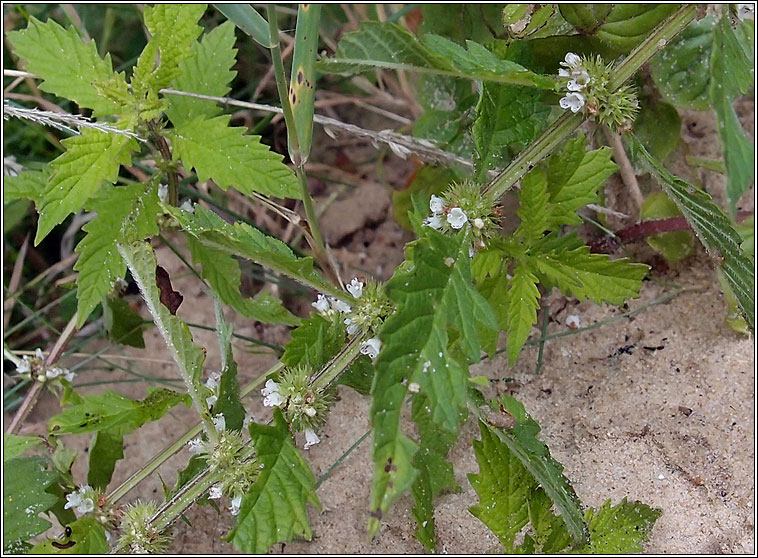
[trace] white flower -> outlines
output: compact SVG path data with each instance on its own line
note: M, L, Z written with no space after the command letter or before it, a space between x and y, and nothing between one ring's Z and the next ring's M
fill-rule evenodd
M480 218L474 218L473 223L474 227L480 230L484 228L485 224L483 220Z
M323 313L327 312L329 309L329 302L327 298L323 294L319 294L316 302L312 303L312 305L318 312Z
M75 492L67 495L66 497L67 503L64 505L64 509L74 508L81 514L85 514L94 510L94 502L92 498L83 496L87 493L91 491L91 487L88 485L84 485Z
M25 355L16 365L16 374L28 374L31 370L31 366L30 362L29 357Z
M217 431L222 431L226 430L225 418L223 414L216 414L212 419L213 424Z
M218 499L222 497L223 493L222 488L218 485L213 485L209 490L208 498L213 499Z
M755 9L754 4L741 3L743 4L737 3L737 16L742 22L746 19L754 19L754 11Z
M239 513L242 500L242 495L237 495L231 500L230 504L230 511L232 515L238 515Z
M309 406L305 406L307 407L304 407L304 413L308 416L312 418L316 416L316 411L313 407Z
M286 400L279 392L279 386L275 381L268 379L265 385L261 392L264 397L263 402L264 406L281 406Z
M348 318L347 317L344 321L344 322L347 326L347 332L349 335L353 335L359 331L359 329L358 325L354 323L352 319Z
M364 342L361 347L360 350L361 353L369 356L370 358L375 359L378 355L381 349L381 341L377 338L371 338Z
M307 450L312 446L320 443L320 439L315 432L311 429L305 429L305 437L306 441L304 445L304 449Z
M572 315L567 316L566 320L566 324L571 330L577 329L581 327L581 319L579 315Z
M559 75L568 76L568 71L572 71L576 70L576 69L581 67L581 57L574 53L568 52L565 56L564 61L560 62L560 65L569 70L559 70Z
M221 378L221 374L219 372L213 371L208 378L205 383L205 387L213 391L219 386L219 382Z
M213 395L206 398L206 403L209 408L214 406L218 400L218 396L214 395Z
M352 296L357 299L361 297L363 288L365 284L357 278L353 278L350 283L346 287Z
M76 373L71 371L67 369L64 369L64 377L68 382L72 382L74 379L76 375Z
M184 200L180 206L180 209L187 212L192 213L196 212L195 211L194 204L189 200Z
M351 313L351 306L343 301L335 298L330 298L330 302L332 307L336 310L343 313Z
M168 186L165 184L160 184L158 188L158 196L160 201L164 203L166 203L168 199Z
M580 93L576 92L570 92L564 97L559 101L561 108L566 109L570 109L574 113L578 112L584 105L584 97Z
M43 353L41 349L39 348L38 347L35 351L35 355L37 359L42 360L45 358Z
M462 209L458 207L453 207L449 212L447 216L447 220L451 227L455 229L460 229L468 222L468 218Z
M430 209L434 215L438 215L442 213L444 209L444 201L442 198L432 194L430 202Z
M199 454L205 452L205 445L201 438L197 438L191 439L188 443L189 448L189 452L193 454Z
M422 223L424 226L428 226L438 231L442 226L442 217L439 215L434 215L426 218Z
M417 382L412 382L408 384L408 391L412 393L418 393L420 390L420 386Z
M572 72L571 76L572 78L568 83L567 87L569 91L580 91L588 85L590 81L590 76L585 70L581 69L576 71Z

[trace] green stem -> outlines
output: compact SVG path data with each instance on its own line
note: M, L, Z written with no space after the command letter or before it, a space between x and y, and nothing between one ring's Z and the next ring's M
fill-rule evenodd
M320 390L324 389L330 385L339 375L343 373L352 362L359 356L362 343L363 343L366 333L360 333L353 338L321 371L312 378L311 384L315 389Z

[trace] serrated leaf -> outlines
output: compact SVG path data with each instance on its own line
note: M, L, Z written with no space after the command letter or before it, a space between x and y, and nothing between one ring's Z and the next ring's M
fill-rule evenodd
M54 226L62 222L69 214L80 210L104 183L116 183L120 166L131 164L131 151L136 148L136 141L124 135L106 133L88 128L79 135L61 140L67 151L50 163L53 173L46 188L42 194L38 208L40 215L35 242L35 246L44 239Z
M679 208L702 243L711 254L718 254L722 260L721 268L735 295L750 329L754 331L754 307L755 273L752 261L741 249L742 238L732 226L724 212L714 203L706 192L673 175L653 159L634 135L630 134L630 141L633 148L641 153L641 159L664 190Z
M527 503L533 538L541 553L548 554L555 554L563 550L571 544L571 539L563 519L552 511L553 503L542 488L538 488L531 493Z
M25 170L15 176L4 176L2 188L3 190L3 202L6 204L12 201L22 199L28 199L34 201L35 205L39 206L43 193L47 187L47 183L49 179L49 173L47 170L43 171Z
M292 170L282 163L282 156L272 151L260 142L260 136L244 135L246 129L241 127L227 127L231 116L225 115L212 118L199 117L175 128L170 134L174 149L173 156L175 160L181 159L186 169L195 169L201 182L211 179L221 188L225 190L232 187L245 194L256 192L275 197L300 199L301 195L299 184Z
M124 82L123 74L117 75L113 73L110 55L106 55L104 60L99 57L94 41L84 43L73 27L65 29L51 19L43 23L31 16L27 28L21 31L12 31L7 35L17 54L26 61L26 70L44 79L38 86L44 91L75 101L80 107L93 109L95 115L106 115L118 113L119 108L118 104L100 95L93 83L113 79Z
M3 546L5 550L45 531L51 526L50 522L39 517L39 513L47 511L57 502L58 498L46 492L46 488L56 481L58 474L46 469L46 461L38 457L18 457L4 462L3 467Z
M476 119L472 127L472 133L476 150L475 164L478 176L486 176L486 171L495 168L504 168L511 158L539 135L545 128L550 108L541 101L541 95L535 95L520 87L491 83L484 83L476 110Z
M509 451L523 466L547 494L559 510L573 541L580 544L586 542L587 530L581 509L581 504L568 480L563 474L563 466L552 458L546 445L539 437L540 425L526 413L523 404L504 393L497 405L515 419L515 424L510 430L487 425L480 419L480 429L484 428L490 435L495 447L501 456ZM504 476L503 470L494 470L494 475ZM507 533L508 526L497 527ZM485 488L488 483L482 483Z
M507 347L506 352L511 366L515 363L520 351L527 339L532 327L537 322L537 311L539 307L540 292L537 288L537 278L524 262L520 262L515 268L512 279L508 283L508 289L505 295L507 341Z
M329 283L314 269L312 257L298 258L286 244L275 238L268 236L244 223L230 225L215 213L200 206L196 206L194 214L165 205L162 207L175 218L186 232L194 237L207 247L247 259L286 275L299 282L325 293L344 298L345 293Z
M97 554L107 554L110 548L107 540L104 526L96 518L86 516L67 524L67 530L70 529L70 534L65 535L61 538L37 544L28 552L31 554L74 554L78 555Z
M372 493L370 532L375 533L383 514L387 512L393 501L414 483L416 473L410 462L417 446L400 433L400 414L407 389L403 381L418 383L422 392L429 398L430 416L437 426L455 433L465 416L468 364L453 356L449 350L449 328L457 332L462 351L469 362L478 362L480 351L477 324L481 323L490 329L497 328L495 316L484 298L473 288L468 251L469 240L464 233L452 239L429 229L426 236L410 245L413 265L399 269L387 285L388 294L398 307L397 312L386 320L379 333L383 346L376 363L371 414L374 433L374 481Z
M79 257L73 268L78 271L77 284L78 315L77 326L81 327L94 309L113 288L113 282L125 275L126 266L116 248L116 243L147 238L158 233L157 217L158 207L157 185L147 186L141 184L113 187L101 189L88 203L92 211L96 212L97 216L82 228L87 234L76 247ZM140 330L133 333L141 338Z
M588 298L598 303L607 302L618 305L623 304L628 298L638 298L642 280L646 275L649 269L647 265L629 262L626 258L611 260L607 254L591 254L588 246L582 246L573 250L553 251L536 254L531 261L545 278L547 284L557 286L561 291L582 300Z
M155 95L161 89L169 86L174 79L180 75L179 62L192 55L192 46L197 38L202 32L202 27L197 23L206 10L206 4L158 4L154 6L147 6L144 11L144 22L152 37L137 62L132 83L135 92L142 95L147 92ZM156 67L156 53L159 57Z
M715 19L710 15L699 21L694 21L678 34L665 48L653 57L650 64L652 77L664 99L677 107L699 110L706 110L710 105L709 91L711 78L710 63Z
M521 221L514 236L522 239L529 244L541 238L550 225L553 207L550 201L547 176L542 169L538 168L530 172L522 179L519 194L519 207L517 213Z
M160 301L160 294L156 281L156 270L157 262L152 248L147 244L138 242L129 245L118 244L118 248L139 288L156 325L170 350L172 356L178 367L183 380L188 389L194 392L193 399L196 403L201 400L200 389L200 383L205 355L205 351L196 345L187 325L181 320L170 312Z
M625 497L618 505L612 507L610 500L606 501L599 510L589 509L585 516L589 530L590 538L589 543L575 552L581 554L627 554L644 552L642 543L648 540L648 536L654 524L662 514L661 510L650 507L640 502L628 503Z
M35 436L21 436L4 432L3 435L3 462L21 455L27 451L27 450L35 447L42 443L42 438Z
M118 427L101 430L95 433L90 449L87 483L92 486L103 490L107 487L112 477L115 467L117 461L124 458L123 447L123 437L122 428Z
M320 509L321 505L317 496L314 476L303 457L293 444L287 424L280 410L275 408L272 426L251 423L249 429L255 445L257 458L261 468L258 478L243 498L236 524L226 538L239 550L245 553L259 554L268 552L272 544L289 541L294 537L310 540L312 532L306 513L307 501Z
M281 359L284 364L291 368L303 365L309 366L313 369L321 369L336 354L344 347L345 333L344 326L336 319L327 319L315 313L308 319L302 321L301 325L291 332L291 340L286 346Z
M453 466L445 457L456 441L457 435L438 428L431 419L427 396L420 394L413 398L412 419L417 425L420 438L420 446L413 458L413 466L420 472L410 490L415 502L412 512L417 525L415 535L427 550L433 551L436 546L436 540L434 514L434 500L442 491L459 489L456 483Z
M171 84L173 89L206 95L222 97L227 95L231 89L229 85L238 72L230 70L235 63L237 50L234 46L236 41L233 22L225 22L206 34L201 41L193 43L191 55L179 63L180 74ZM175 126L179 126L198 117L211 118L221 113L222 109L215 102L183 96L169 95L166 114Z
M122 432L127 433L138 428L147 422L159 419L171 408L181 402L189 406L189 396L162 388L149 390L146 398L140 401L130 399L110 390L101 395L83 396L81 401L64 409L62 412L50 419L49 426L50 433L56 436L67 434L78 434L119 428Z
M477 43L469 41L467 50L439 35L425 35L422 41L395 23L383 22L363 22L357 31L344 35L339 42L337 51L333 57L321 60L317 65L318 70L329 73L353 74L380 68L438 74L462 78L532 86L552 90L556 83L552 77L538 75L513 62L501 60L494 54Z
M204 245L199 241L188 235L187 239L194 262L202 265L201 275L210 285L223 302L233 308L245 317L261 321L265 323L296 325L300 324L300 319L292 314L283 306L281 301L267 291L261 291L253 299L243 298L240 292L241 274L238 262L229 254L214 250Z
M528 496L538 486L537 482L524 466L486 424L479 421L481 440L474 440L473 445L479 469L479 474L469 474L468 478L478 497L479 503L469 508L470 512L484 523L498 538L504 546L506 553L513 553L515 549L514 543L516 535L528 523Z

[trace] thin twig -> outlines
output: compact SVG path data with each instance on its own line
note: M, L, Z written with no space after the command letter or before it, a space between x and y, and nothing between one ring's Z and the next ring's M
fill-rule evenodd
M17 290L21 279L21 275L29 243L29 235L28 232L18 254L12 273L10 281L8 285L8 292L13 292ZM9 297L4 304L3 330L7 329L8 324L11 316L13 307L15 303L15 297Z
M612 131L606 126L602 125L601 127L604 135L613 152L615 161L619 167L619 173L629 195L634 205L635 210L633 214L637 215L644 202L634 170L623 146L620 135Z

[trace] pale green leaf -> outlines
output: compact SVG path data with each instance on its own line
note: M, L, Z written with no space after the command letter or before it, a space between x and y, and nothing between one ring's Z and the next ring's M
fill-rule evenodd
M194 214L164 205L164 209L172 215L187 233L193 236L206 246L212 249L251 260L259 264L284 274L299 282L325 293L344 298L345 292L328 283L314 268L312 257L298 258L286 244L275 238L268 236L246 224L240 223L230 225L215 213L200 206L196 206Z
M58 474L47 470L45 460L38 457L18 457L3 462L3 550L7 551L24 541L47 530L51 526L50 522L39 517L39 513L47 511L57 502L58 498L46 492L46 488L56 481Z
M110 55L106 55L104 60L99 57L94 40L85 44L74 28L64 29L51 19L43 23L31 16L28 27L21 31L13 31L7 34L8 38L17 54L26 61L25 69L43 79L39 86L41 90L75 101L80 107L93 109L95 115L106 115L118 113L119 106L114 102L100 95L93 84L97 81L105 81L111 79L124 82L123 73L117 76L113 73Z
M634 135L630 134L631 146L641 154L641 159L664 190L679 208L702 243L711 254L718 254L722 261L721 268L735 295L750 329L754 331L754 308L755 272L753 263L741 248L742 239L739 234L733 227L724 212L714 203L706 192L673 175L653 159Z
M245 194L256 192L275 197L300 199L301 195L299 184L292 170L282 163L282 156L272 151L260 142L260 136L244 135L246 128L238 127L227 127L231 116L220 116L209 119L200 117L175 128L171 133L174 150L173 156L175 160L181 159L186 169L195 169L201 182L211 179L220 187L225 190L232 187Z
M2 185L3 193L3 202L7 204L9 202L20 199L28 199L34 201L38 207L49 180L49 173L47 170L43 171L25 170L15 176L4 176Z
M3 462L21 455L29 449L37 446L43 442L42 438L35 436L21 436L5 432L3 434Z
M465 416L468 371L466 359L470 362L479 361L480 345L477 324L481 323L490 329L497 329L496 319L486 300L473 288L468 253L469 239L464 233L452 239L429 229L426 236L410 245L413 265L397 271L387 285L389 295L398 307L396 313L387 319L380 331L383 347L377 360L371 414L374 433L374 483L372 493L370 532L375 532L383 514L387 512L393 501L414 482L416 474L410 460L416 449L416 445L400 433L400 415L407 388L404 381L418 383L423 394L428 396L431 420L439 427L455 433ZM463 357L453 356L449 350L449 328L458 332Z
M97 554L102 555L107 554L110 550L104 527L95 517L85 516L67 524L67 532L70 528L70 534L64 534L61 538L37 544L30 550L28 554L73 554L78 555Z
M229 305L245 317L268 323L292 325L297 325L301 320L285 309L281 302L267 291L261 291L254 299L243 298L240 292L241 274L239 265L232 255L214 250L204 245L188 234L187 239L194 262L202 265L201 277L206 280L224 303Z
M272 545L279 542L288 542L295 537L311 540L312 532L307 516L306 507L307 501L320 509L320 503L316 493L315 479L308 465L294 445L286 422L280 410L275 408L272 426L251 423L249 428L256 448L256 458L261 465L259 476L243 499L236 523L227 538L236 548L244 553L258 554L267 553Z
M136 148L136 141L124 135L109 134L97 130L89 129L78 135L61 141L68 150L50 163L53 173L46 188L42 194L38 208L40 215L35 242L35 246L44 239L54 226L62 222L68 215L81 209L91 197L106 183L113 184L117 181L120 165L127 165L131 163L131 151Z
M224 15L237 26L262 46L266 48L271 48L271 43L268 22L251 6L247 4L214 4L215 8Z
M113 282L118 278L122 278L126 271L126 267L116 247L117 242L147 238L158 233L157 216L159 210L156 184L147 187L143 184L102 188L87 204L98 215L82 228L87 234L76 247L79 257L74 267L78 272L77 283L78 315L77 326L81 327L94 309L113 288Z
M159 419L172 407L180 403L189 404L189 396L162 388L148 390L148 395L141 401L133 400L112 391L99 395L83 396L81 401L66 408L60 413L50 419L49 429L52 435L75 434L107 430L116 428L122 432L127 433L138 428L147 422Z
M532 261L538 271L544 275L548 284L557 286L561 291L582 300L588 298L598 303L607 302L618 305L623 304L628 298L638 298L642 280L648 272L648 265L629 262L626 258L611 260L607 254L592 254L586 245L570 250L544 252L534 255Z
M507 354L510 365L514 364L522 348L528 337L532 327L537 322L537 311L539 307L540 294L537 288L537 278L524 262L520 262L514 270L512 279L509 281L504 303L506 308Z
M321 60L317 66L319 70L330 73L352 74L381 68L437 74L463 78L533 86L552 90L556 82L552 77L538 75L515 63L502 60L479 44L469 41L467 50L443 37L436 35L425 35L422 41L395 23L383 22L363 22L357 31L344 35L339 42L337 51L333 57Z
M649 534L654 524L662 514L661 510L650 507L640 502L629 503L625 498L618 504L612 507L610 500L606 501L599 510L589 509L585 515L590 535L589 544L574 551L579 554L624 554L639 553L644 551L642 543L648 540Z
M173 89L211 96L224 97L230 92L229 84L237 74L230 69L236 62L234 23L226 22L206 34L201 41L193 43L191 56L179 62L180 75L171 83ZM167 114L174 126L179 126L198 117L211 118L220 114L222 110L215 102L200 99L169 94Z
M156 270L157 264L154 252L150 245L142 242L137 242L130 244L118 244L118 250L138 285L148 308L178 367L185 385L193 392L193 402L204 401L200 394L203 364L205 359L205 351L195 344L188 327L184 322L174 315L160 302L160 294L156 280Z

